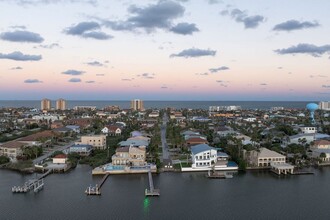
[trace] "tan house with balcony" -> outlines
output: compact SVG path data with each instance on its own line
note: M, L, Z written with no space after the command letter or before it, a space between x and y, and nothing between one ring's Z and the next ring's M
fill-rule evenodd
M90 136L82 136L80 142L77 142L74 144L79 145L90 145L95 149L106 149L106 135L94 135Z
M22 156L23 154L22 148L27 145L24 143L23 143L16 141L10 141L5 143L1 145L0 146L0 155L3 155L12 158L16 158L18 156Z
M258 150L254 150L250 152L245 152L245 158L250 165L260 167L267 167L271 166L271 162L273 164L285 164L286 160L286 156L280 154L274 151L272 151L266 148L261 148L257 151Z
M129 146L125 147L121 147L116 149L116 153L112 156L112 164L115 165L125 165L140 166L144 166L146 163L146 149L143 147L138 147Z

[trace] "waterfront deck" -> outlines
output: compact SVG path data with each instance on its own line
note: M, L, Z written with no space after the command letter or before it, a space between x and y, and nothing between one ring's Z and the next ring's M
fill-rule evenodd
M102 179L99 184L96 184L95 187L90 186L88 187L87 188L85 191L86 194L89 195L101 195L101 188L107 179L110 174L108 172Z
M217 172L213 171L215 172L208 171L208 174L206 174L206 177L212 179L228 179L233 178L233 174L225 172Z
M44 185L44 178L49 175L52 171L52 169L49 169L47 172L36 178L32 179L30 179L23 184L23 186L13 186L12 188L12 192L15 193L26 193L33 189L34 192L36 193L43 189Z
M160 191L159 189L155 189L154 186L152 176L151 170L149 170L148 174L149 186L149 190L147 189L145 189L145 196L160 196Z

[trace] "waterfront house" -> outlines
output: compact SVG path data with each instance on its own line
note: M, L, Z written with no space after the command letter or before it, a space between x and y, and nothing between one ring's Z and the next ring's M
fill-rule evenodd
M82 156L87 156L91 154L92 149L92 145L82 144L80 145L74 145L70 146L69 151L71 153L77 153Z
M56 155L53 159L53 163L56 164L66 164L68 159L67 156L68 155L63 154L60 154Z
M106 135L91 135L89 136L82 136L80 142L77 142L74 144L79 145L89 145L93 146L94 149L102 149L102 150L106 148Z
M112 156L112 164L115 165L123 165L140 166L144 166L146 163L146 149L143 147L137 147L130 146L126 147L120 147L116 149L116 153Z
M46 145L50 143L52 139L53 139L57 136L56 133L50 130L46 130L21 138L17 139L18 142L24 143L30 146L35 146Z
M266 148L261 148L257 150L253 150L249 152L245 152L244 155L244 156L248 163L249 164L252 166L261 167L267 167L271 166L271 163L278 164L285 164L286 160L286 158L285 156L274 151L272 151Z
M120 136L122 132L122 128L116 125L110 125L106 126L100 131L104 134L106 134L112 136Z
M3 155L13 159L17 157L18 156L22 156L23 152L22 150L27 144L16 141L10 141L5 143L4 143L0 145L0 155Z
M311 145L311 149L330 149L330 141L326 140L316 140L312 146Z
M206 168L210 167L216 163L217 159L217 150L214 148L206 144L200 144L191 147L192 169L193 168Z

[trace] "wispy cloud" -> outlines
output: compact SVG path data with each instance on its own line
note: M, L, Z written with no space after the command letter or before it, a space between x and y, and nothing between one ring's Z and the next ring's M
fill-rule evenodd
M175 26L170 29L170 31L178 34L185 35L191 35L195 32L198 32L199 30L196 26L196 24L183 22L184 23L179 23Z
M43 45L34 46L34 48L39 48L50 49L57 48L61 48L59 44L57 43L51 43L53 44Z
M72 3L77 3L82 4L80 3L96 6L97 4L97 0L10 0L10 3L14 3L19 5L20 6L24 6L29 5L34 6L41 5L58 4L65 4L69 3L74 4ZM0 2L4 2L9 0L0 0Z
M105 76L105 74L96 74L96 76Z
M220 71L229 70L229 67L225 66L220 66L222 67L215 68L211 68L208 70L212 73L216 73Z
M24 69L22 67L18 66L10 68L10 70L19 70Z
M81 79L79 78L72 78L68 80L68 82L75 83L81 82Z
M265 17L261 15L248 15L246 11L241 11L240 9L234 8L236 9L229 10L225 10L221 12L221 15L226 16L228 15L229 16L237 22L239 23L243 23L245 28L248 29L255 28L259 26L259 24L265 21Z
M91 84L95 83L95 81L91 80L87 81L85 81L86 83Z
M43 82L37 79L27 79L23 82L26 83L30 84L37 83L41 83Z
M17 61L38 61L42 59L42 56L40 55L33 55L23 54L23 53L19 51L17 51L7 54L0 53L0 59L9 59Z
M273 30L276 31L288 31L299 30L318 27L321 25L316 21L312 22L310 21L306 21L302 22L295 20L288 20L288 21L281 23L278 24L274 26Z
M92 62L88 62L85 64L92 66L99 66L100 67L105 65L98 61L90 61Z
M101 28L100 24L96 22L92 21L90 22L81 22L65 29L64 32L65 33L68 35L79 36L83 38L91 38L99 40L105 40L113 38L114 37L98 30L102 29Z
M205 73L198 73L194 74L197 75L206 76L210 74L207 72L203 72Z
M183 16L185 9L183 6L176 2L172 1L160 1L155 4L150 4L145 7L140 7L135 5L131 5L128 9L129 14L130 13L129 17L125 20L119 20L115 21L111 20L106 20L102 23L107 27L113 30L120 31L124 30L129 31L133 31L137 29L142 29L149 33L154 31L158 29L170 30L173 26L172 24L174 19L178 18Z
M120 80L124 81L133 81L135 79L133 78L124 78Z
M176 54L171 54L170 57L181 57L188 58L195 57L210 56L214 56L216 55L216 51L215 50L205 49L191 48L182 51Z
M302 43L295 46L292 46L288 48L278 49L273 51L275 52L282 55L285 54L307 54L315 57L319 57L324 54L326 53L330 53L330 45L317 46L312 44L310 44Z
M62 74L69 75L81 75L85 73L85 71L76 70L70 69L71 70L67 70L63 72L62 73Z
M269 84L265 83L261 83L258 85L263 86L267 86Z
M330 85L322 85L322 88L330 89Z
M14 42L18 42L35 43L40 43L44 41L44 38L41 37L40 34L27 31L15 30L17 31L9 32L4 32L0 34L0 37L2 40Z
M141 73L143 74L139 74L136 76L144 79L154 79L155 78L155 74L153 73Z

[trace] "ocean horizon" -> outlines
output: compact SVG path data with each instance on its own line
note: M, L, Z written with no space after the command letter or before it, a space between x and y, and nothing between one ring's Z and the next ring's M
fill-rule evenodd
M264 110L279 106L285 108L304 109L307 104L314 101L187 101L182 101L178 100L170 101L144 100L144 107L148 109L157 108L165 108L170 107L178 109L188 108L189 109L207 109L211 106L230 106L235 105L240 106L244 109L259 109ZM113 105L117 105L122 109L126 109L130 107L130 100L67 100L67 109L71 109L77 106L96 106L96 108L101 109L107 106ZM0 108L17 108L21 107L34 108L40 108L40 104L41 100L0 100ZM54 107L56 100L51 100L52 107Z

